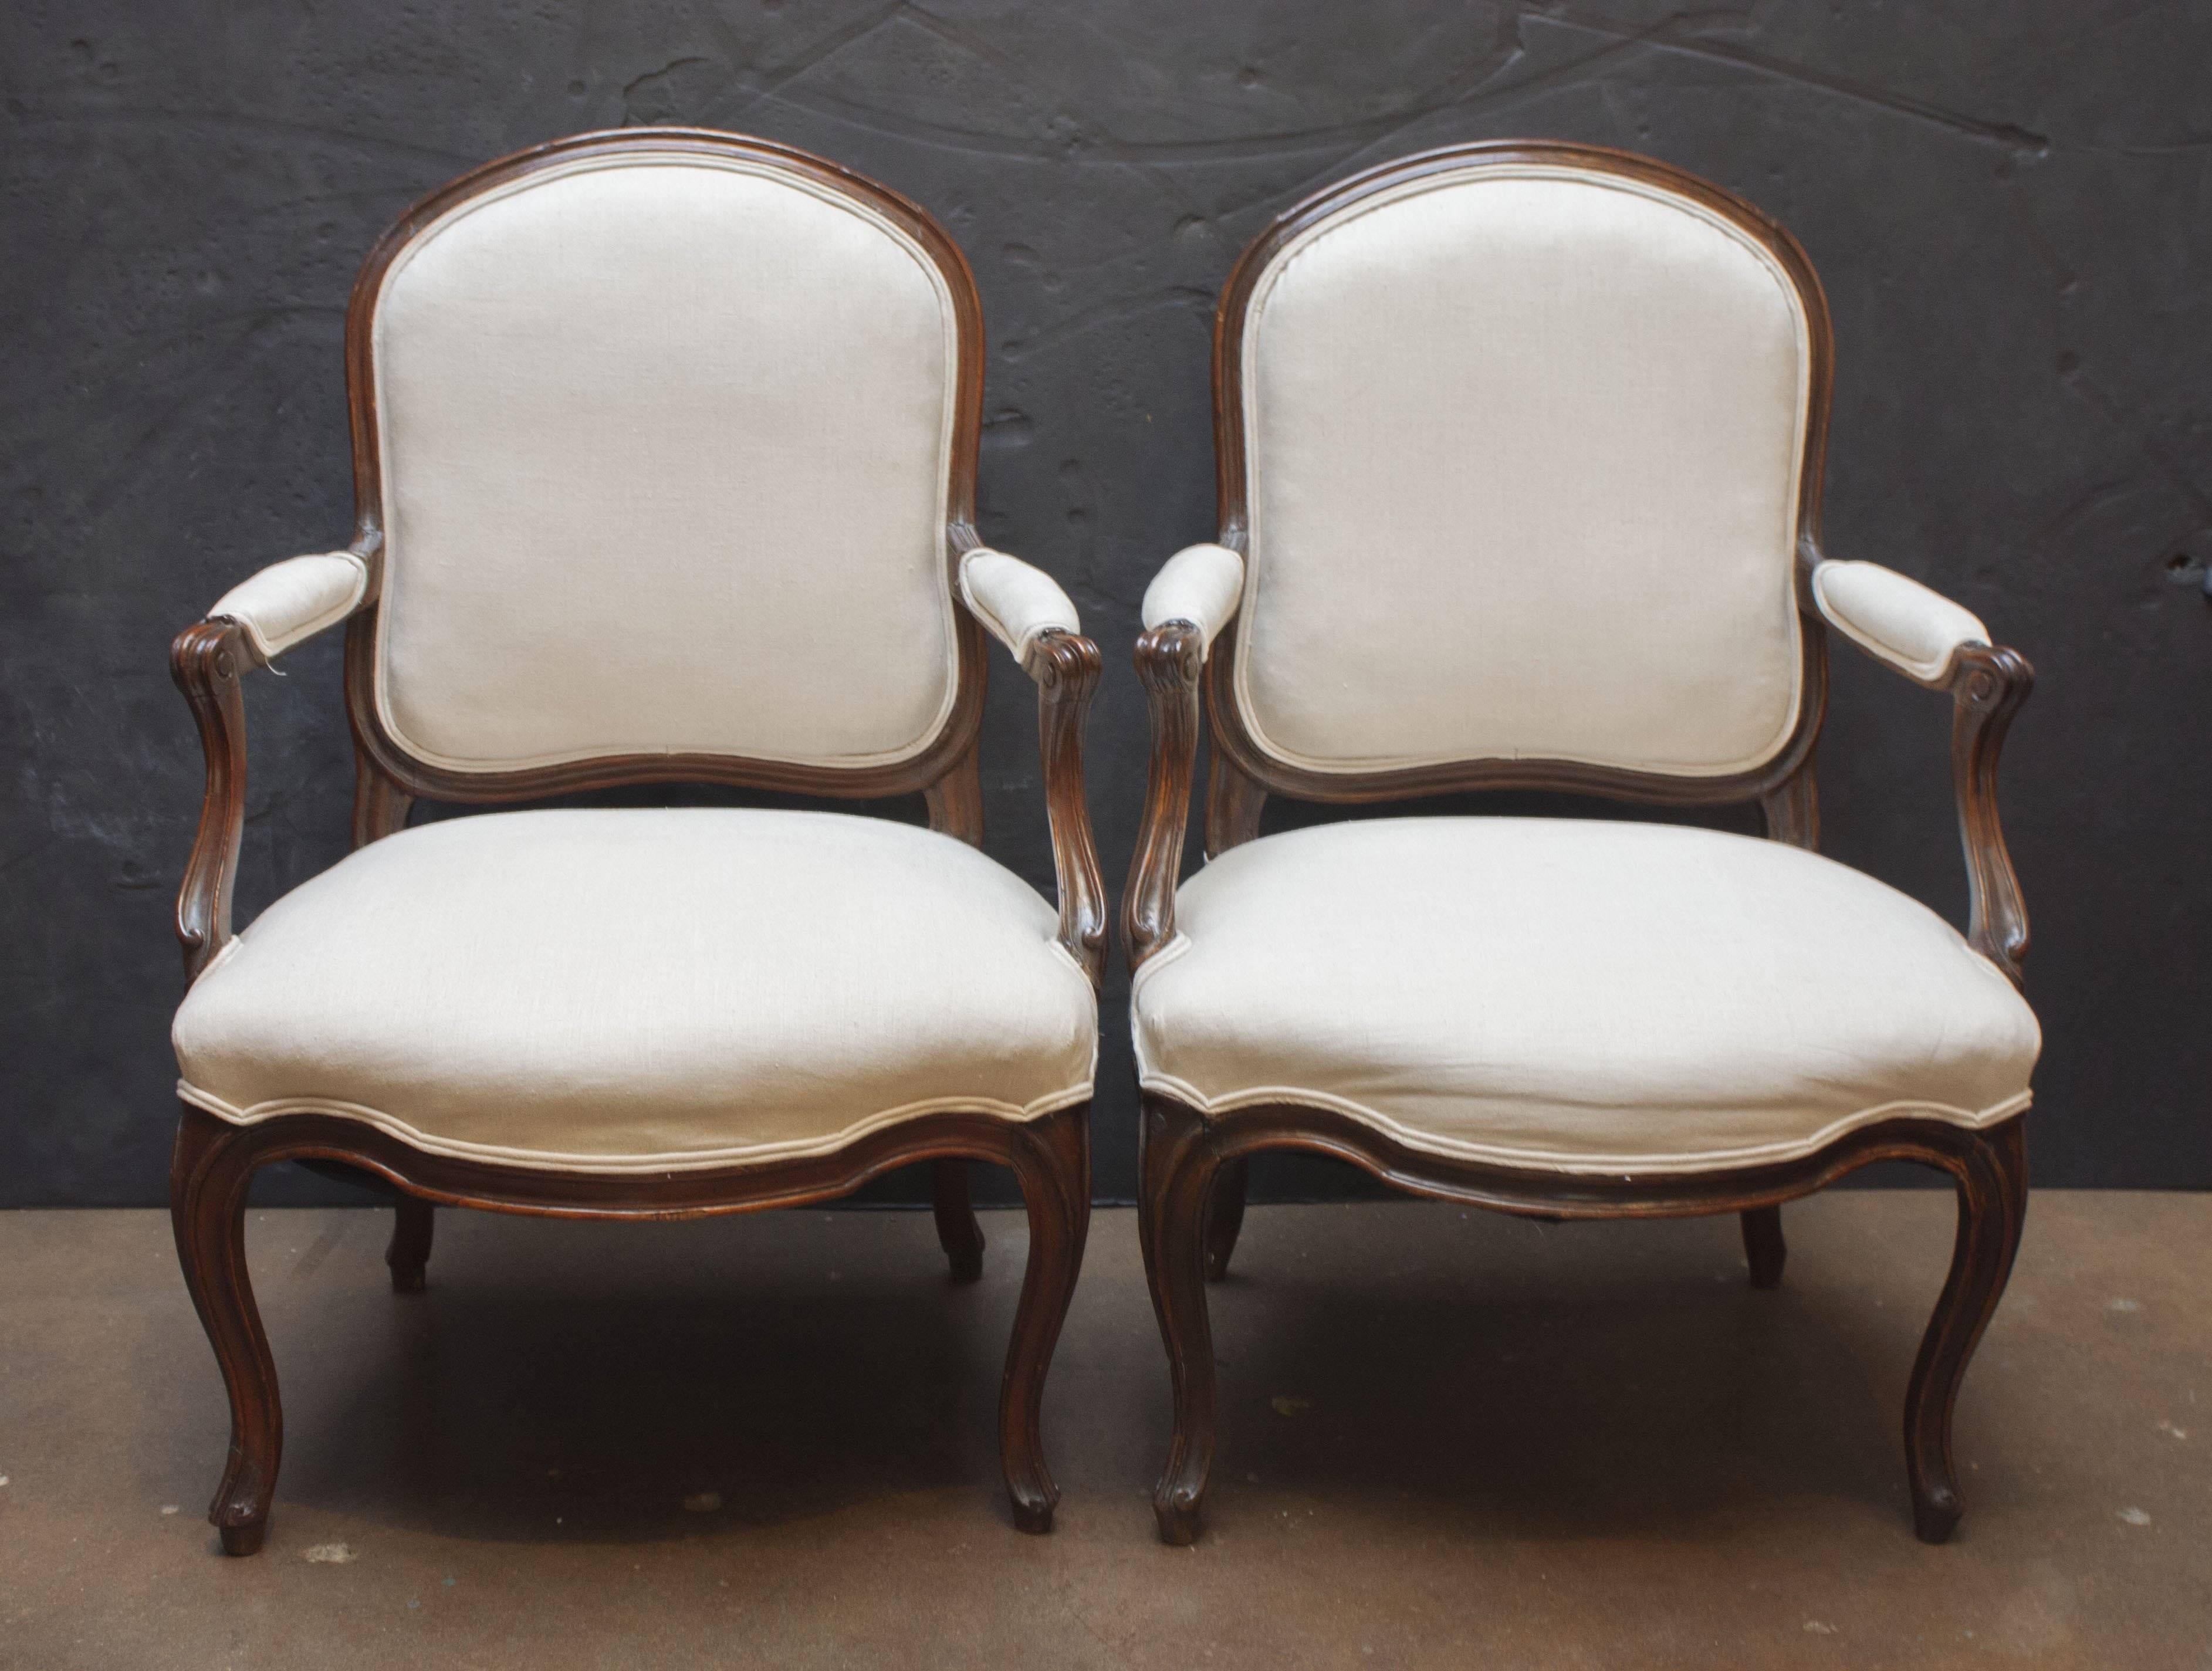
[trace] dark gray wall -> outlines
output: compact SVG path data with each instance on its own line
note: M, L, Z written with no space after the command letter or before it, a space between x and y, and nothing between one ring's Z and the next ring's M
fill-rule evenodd
M1336 175L1384 158L1475 137L1559 136L1650 151L1742 191L1798 233L1826 278L1840 349L1826 527L1834 554L1886 561L1960 598L2035 660L2041 679L2008 756L2004 807L2036 927L2031 986L2048 1035L2034 1143L2042 1182L2170 1187L2212 1183L2200 952L2212 903L2205 715L2212 616L2198 590L2212 535L2212 9L2074 0L1914 5L1556 3L1139 0L694 0L694 3L16 3L0 20L1 560L7 798L0 842L6 1104L0 1111L0 1204L158 1201L173 1113L166 1025L181 985L167 915L201 793L198 751L163 655L170 635L261 562L343 541L350 517L340 347L347 285L373 238L412 198L478 161L571 131L672 119L745 131L815 149L884 180L933 210L970 252L990 321L983 533L1060 576L1109 655L1092 734L1092 793L1109 874L1119 885L1142 790L1143 703L1126 660L1144 581L1168 553L1212 528L1206 361L1210 306L1237 251L1279 208ZM1964 898L1946 774L1947 706L1843 650L1823 760L1828 850L1956 914ZM252 684L253 761L240 918L344 851L349 769L331 636ZM986 740L992 851L1048 886L1029 693L1000 659ZM1132 1189L1133 1108L1120 978L1109 989L1097 1135L1102 1194Z

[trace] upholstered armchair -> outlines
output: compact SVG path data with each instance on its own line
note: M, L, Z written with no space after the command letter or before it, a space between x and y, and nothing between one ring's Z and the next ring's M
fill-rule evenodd
M277 1381L243 1261L244 1205L255 1169L283 1158L357 1168L400 1192L389 1262L396 1290L422 1287L435 1203L570 1218L678 1218L818 1201L906 1163L933 1162L938 1228L957 1279L979 1275L983 1244L967 1196L968 1161L1010 1166L1028 1206L1029 1256L1001 1391L1002 1461L1018 1526L1048 1530L1057 1495L1038 1437L1042 1388L1085 1246L1103 895L1084 796L1080 732L1100 664L1066 595L1039 570L979 544L973 525L983 343L978 296L962 253L923 210L805 154L714 132L646 130L568 139L479 168L410 210L371 253L353 293L346 335L358 525L347 550L279 562L232 591L176 640L172 661L205 744L207 795L177 914L191 986L173 1025L183 1106L171 1184L179 1255L229 1391L234 1438L210 1516L233 1554L260 1546L282 1448ZM234 933L230 905L246 791L242 678L343 620L345 699L357 756L353 853ZM1059 909L982 853L978 767L987 632L1036 680ZM416 799L495 805L607 786L684 781L849 798L924 794L930 828L836 812L704 807L505 811L406 827Z
M1172 1371L1176 1431L1154 1506L1168 1542L1195 1536L1215 1438L1215 1382L1205 1285L1232 1257L1250 1156L1280 1148L1335 1156L1413 1194L1558 1218L1739 1212L1753 1286L1777 1283L1785 1258L1779 1206L1872 1161L1916 1160L1951 1176L1960 1207L1956 1253L1905 1395L1905 1456L1918 1535L1940 1542L1962 1512L1949 1442L1956 1389L2011 1267L2027 1196L2022 1127L2040 1035L2018 987L2027 927L1994 799L1998 749L2032 672L1966 611L1889 568L1824 555L1818 514L1832 347L1821 288L1796 241L1742 201L1659 162L1580 146L1509 143L1433 153L1363 173L1288 210L1244 254L1220 301L1213 356L1219 539L1173 556L1146 593L1137 659L1155 728L1148 804L1124 907L1143 1109L1140 1219L1147 1273ZM1972 918L1964 935L1891 887L1818 855L1814 756L1825 708L1826 626L1918 684L1948 693ZM1492 817L1379 817L1258 835L1267 795L1346 804L1492 788L1550 790L1687 807L1757 805L1767 839L1654 822ZM1202 702L1211 728L1203 869L1177 884Z

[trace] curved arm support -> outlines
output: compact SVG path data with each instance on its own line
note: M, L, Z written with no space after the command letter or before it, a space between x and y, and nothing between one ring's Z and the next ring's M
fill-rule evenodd
M2028 921L2016 875L2001 829L1996 795L1996 775L2001 750L2010 723L2032 690L2034 671L2024 655L2008 647L1967 644L1954 651L1948 687L1954 700L1952 755L1960 828L1970 883L1969 943L2020 987L2029 943Z
M1188 823L1199 727L1199 679L1206 646L1200 626L1177 618L1159 623L1139 637L1135 653L1136 670L1146 690L1153 731L1145 813L1123 902L1124 936L1133 970L1173 937L1175 898Z
M1082 749L1084 726L1103 666L1097 645L1077 633L1048 629L1031 640L1024 664L1039 690L1040 749L1060 909L1059 941L1085 971L1095 988L1103 981L1107 952L1106 895L1086 798Z
M173 641L170 657L173 677L192 709L205 755L206 782L202 812L176 906L175 921L188 980L196 980L231 938L232 899L242 834L246 769L245 718L240 682L245 671L258 664L244 627L231 619L210 619L190 626Z

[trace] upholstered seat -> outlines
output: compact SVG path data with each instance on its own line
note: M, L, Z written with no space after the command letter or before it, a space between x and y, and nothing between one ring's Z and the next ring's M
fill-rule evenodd
M1408 1145L1464 1158L1570 1171L1648 1172L1769 1163L1808 1155L1858 1125L1907 1114L1984 1127L2025 1109L2040 1036L2031 1010L2004 976L1930 910L1870 877L1785 843L1644 823L1492 817L1361 820L1273 836L1224 853L1181 886L1176 938L1139 970L1132 999L1142 1084L1212 1114L1283 1100L1328 1108L1372 1123Z
M364 848L275 903L236 939L190 992L173 1024L185 1099L233 1122L313 1110L356 1117L428 1151L573 1170L657 1171L827 1151L886 1121L939 1109L970 1109L1022 1120L1088 1100L1096 1040L1095 1000L1086 976L1056 939L1058 914L1024 881L968 845L921 828L830 812L670 809L501 812L426 825Z

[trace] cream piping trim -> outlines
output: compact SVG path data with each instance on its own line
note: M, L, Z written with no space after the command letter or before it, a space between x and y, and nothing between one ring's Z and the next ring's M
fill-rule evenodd
M423 1153L538 1170L627 1175L704 1170L744 1164L821 1157L836 1152L877 1130L927 1115L960 1112L981 1114L1013 1122L1027 1121L1090 1100L1094 1089L1089 1081L1019 1106L991 1098L950 1097L921 1100L872 1115L827 1137L726 1148L641 1155L590 1156L493 1145L437 1138L377 1109L336 1099L289 1098L261 1103L242 1110L180 1079L177 1088L180 1099L234 1125L249 1127L296 1114L318 1114L359 1121Z
M1408 1148L1455 1158L1522 1168L1632 1179L1640 1176L1680 1174L1784 1163L1808 1158L1860 1127L1902 1115L1928 1117L1970 1129L1984 1128L2032 1106L2032 1092L2027 1090L1978 1112L1936 1103L1901 1100L1870 1107L1838 1119L1805 1139L1686 1154L1583 1154L1455 1139L1405 1125L1350 1099L1299 1087L1253 1087L1212 1100L1175 1076L1143 1069L1139 1081L1143 1089L1168 1094L1213 1118L1253 1106L1285 1103L1327 1109L1375 1127Z
M1534 758L1690 778L1729 776L1773 761L1795 732L1803 702L1802 629L1795 598L1797 532L1803 521L1805 440L1809 418L1811 342L1804 301L1772 255L1732 222L1687 198L1638 181L1555 165L1478 163L1449 173L1425 177L1360 200L1309 228L1276 254L1248 301L1241 357L1247 526L1243 590L1237 612L1244 617L1244 638L1234 666L1234 698L1247 730L1263 753L1282 763L1315 773L1362 774L1480 760ZM1295 258L1322 237L1377 209L1427 192L1463 185L1477 175L1482 179L1557 179L1641 197L1701 219L1752 253L1779 288L1795 324L1798 348L1796 422L1789 492L1790 526L1778 532L1778 574L1792 658L1788 709L1772 744L1744 760L1716 763L1657 762L1567 754L1530 757L1511 750L1492 754L1457 753L1344 758L1307 756L1282 747L1268 738L1252 703L1249 688L1251 637L1263 562L1258 477L1258 324L1273 287Z
M418 232L381 276L372 334L372 377L376 394L380 489L385 519L381 597L390 599L399 548L383 376L383 296L405 266L435 236L473 211L528 190L578 173L642 165L719 168L766 179L816 197L874 226L892 240L921 270L938 295L945 326L945 361L936 523L940 573L944 573L953 441L959 391L959 324L949 285L936 264L914 239L871 207L771 165L744 159L676 152L587 158L523 176L496 190L471 198ZM443 755L410 741L390 709L386 653L391 611L379 608L373 669L376 713L387 735L415 760L451 772L498 773L629 755L706 754L738 757L732 750L684 744L635 747L616 744L590 746L520 758L465 758ZM916 740L896 749L865 754L818 756L763 753L741 757L832 769L854 769L898 763L921 755L943 735L958 696L958 639L949 574L945 574L939 605L945 651L945 691L938 713Z

